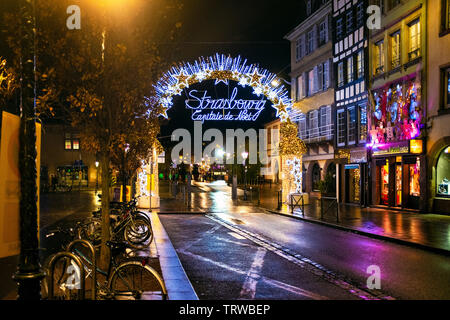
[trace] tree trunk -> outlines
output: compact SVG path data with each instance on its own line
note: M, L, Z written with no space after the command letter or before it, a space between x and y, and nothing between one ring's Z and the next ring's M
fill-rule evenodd
M108 270L110 262L110 248L106 245L107 241L110 241L111 235L110 224L109 207L110 199L109 190L110 178L109 173L110 157L108 151L102 151L101 158L101 175L102 179L101 183L102 191L102 206L101 204L102 212L102 222L101 226L102 232L102 237L100 257L99 266L102 270Z
M126 166L125 152L123 153L122 162L122 183L122 202L126 202L127 200L126 196L127 192L126 185L127 187L127 175L125 166Z

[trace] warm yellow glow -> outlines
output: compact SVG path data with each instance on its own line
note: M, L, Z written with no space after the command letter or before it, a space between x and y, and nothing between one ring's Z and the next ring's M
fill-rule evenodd
M421 140L410 140L410 152L416 154L421 154L423 151L423 141Z

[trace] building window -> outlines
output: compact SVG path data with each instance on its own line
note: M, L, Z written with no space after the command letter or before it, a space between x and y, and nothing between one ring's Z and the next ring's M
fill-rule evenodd
M344 109L339 109L341 110L337 110L337 143L338 147L346 146L345 145L346 133L346 129L345 116Z
M377 75L383 73L384 73L385 64L384 47L384 41L379 41L379 42L375 44L375 75Z
M450 0L442 0L442 24L441 31L444 32L450 29Z
M332 115L332 111L331 106L320 107L320 134L322 137L326 137L327 139L331 139L332 135L332 118L331 120Z
M347 33L349 33L353 31L353 11L351 10L346 13L346 29Z
M342 39L343 35L343 20L344 19L340 18L336 20L336 36L337 40L338 40Z
M299 76L298 78L297 76L297 100L299 100L303 98L304 97L303 86L303 76Z
M296 43L296 60L299 61L303 56L304 44L304 40L303 36L299 38Z
M327 41L327 21L323 21L319 26L319 46L320 46L324 45Z
M409 51L408 55L410 61L415 59L419 57L420 55L421 32L420 22L419 18L409 25Z
M299 126L299 138L303 140L305 140L308 138L307 133L307 120L306 116L303 115L300 119L298 124Z
M365 22L364 15L365 15L364 10L364 3L362 2L358 4L356 10L357 27L360 27L364 25L364 20Z
M348 121L347 125L348 131L348 145L354 145L356 142L356 109L354 106L348 108L348 118L347 116Z
M353 82L354 78L354 71L353 56L350 56L347 60L347 83L349 83Z
M362 50L357 53L357 78L359 79L363 77L364 77L364 50Z
M447 108L450 108L450 69L447 69L446 74L446 100L447 98L446 104Z
M327 90L329 87L330 72L329 71L329 61L326 61L323 65L323 78L324 90Z
M67 140L66 138L65 143L65 150L70 150L72 149L72 145L71 140Z
M389 9L393 9L394 8L400 4L401 4L401 0L390 0L389 7Z
M437 195L440 196L450 197L450 146L447 146L440 154L437 162L436 171L437 176L436 179L437 191Z
M79 150L80 148L80 140L78 135L77 134L69 133L65 133L64 148L66 150Z
M312 96L315 92L314 83L315 82L314 75L314 69L310 71L309 70L308 77L308 96Z
M324 76L323 78L324 71L323 64L319 64L317 68L318 76L318 91L323 91L324 89Z
M319 112L318 110L314 110L309 113L309 127L310 131L309 134L309 138L315 138L319 137Z
M441 102L442 100L441 107L443 109L450 108L450 68L446 68L448 69L442 69L441 71L442 77L441 75L442 83L441 87L442 97Z
M359 117L360 121L359 128L359 141L360 143L364 143L367 142L368 125L367 116L367 108L365 105L361 105L359 108Z
M398 68L401 64L401 58L400 53L401 55L400 44L401 44L400 39L400 30L391 35L390 37L391 43L391 68L394 69Z
M342 87L344 84L344 64L345 63L341 62L338 64L337 77L338 83L338 87Z
M307 12L308 17L311 13L312 11L312 2L313 1L309 0L307 2L307 10L306 8Z
M309 54L313 52L314 50L314 31L312 30L307 33L307 53Z

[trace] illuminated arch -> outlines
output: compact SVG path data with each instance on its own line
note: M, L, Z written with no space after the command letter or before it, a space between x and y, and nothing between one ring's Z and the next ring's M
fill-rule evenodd
M284 123L289 117L289 112L292 108L292 102L289 96L289 92L279 80L276 75L253 64L247 66L247 60L244 60L239 56L235 58L228 56L217 54L206 59L202 57L197 61L193 63L183 63L169 70L158 82L155 87L156 91L156 98L162 110L161 115L167 118L167 112L173 105L173 97L182 94L183 90L194 84L209 80L215 80L217 84L222 82L228 85L229 81L235 81L243 87L249 87L253 88L253 93L258 96L263 95L271 102L273 107L277 110L276 116Z

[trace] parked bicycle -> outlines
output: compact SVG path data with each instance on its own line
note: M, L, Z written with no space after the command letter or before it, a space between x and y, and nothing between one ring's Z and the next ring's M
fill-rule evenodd
M149 257L127 257L124 253L128 246L122 242L108 242L107 244L111 249L111 257L108 270L104 270L98 267L94 261L85 251L75 245L78 239L68 245L66 249L52 256L44 268L47 274L41 286L43 299L70 300L78 300L85 297L86 283L87 278L91 279L91 290L94 299L137 300L160 299L167 300L167 291L163 279L155 269L149 266ZM67 230L57 230L45 236L53 236L59 232L67 233ZM103 281L98 279L97 274L102 276ZM95 292L92 291L95 285Z
M126 241L133 249L144 249L149 246L153 239L153 234L150 220L146 214L138 211L136 205L137 201L135 198L132 202L123 204L119 207L113 208L110 212L110 238L114 241ZM86 220L81 226L79 230L79 238L89 240L94 246L98 247L101 242L101 210L93 213L93 217Z

